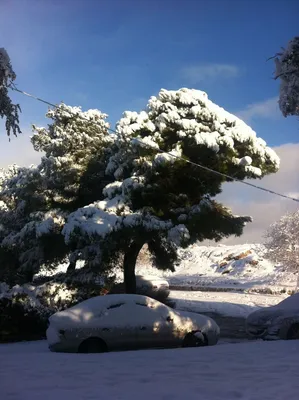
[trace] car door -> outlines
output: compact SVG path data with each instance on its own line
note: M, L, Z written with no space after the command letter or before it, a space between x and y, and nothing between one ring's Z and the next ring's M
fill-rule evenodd
M161 345L166 347L170 347L179 345L181 341L181 336L179 331L178 328L180 324L179 323L177 315L170 310L165 310L165 314L163 314L163 324L161 324L160 335Z
M107 344L110 349L132 350L137 348L137 337L136 322L130 306L124 302L120 302L112 305L105 310L99 317L97 321L98 331L98 336L102 338Z
M161 306L152 308L149 304L140 304L136 303L137 310L139 307L138 317L138 321L136 325L136 333L137 337L138 347L142 348L165 347L169 346L173 341L173 324L174 322L169 312L168 313L168 308L161 304Z

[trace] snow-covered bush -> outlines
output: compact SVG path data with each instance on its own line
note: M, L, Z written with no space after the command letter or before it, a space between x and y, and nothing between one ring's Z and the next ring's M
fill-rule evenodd
M52 121L47 128L38 128L34 126L34 134L31 140L35 150L44 152L41 162L38 166L32 166L28 168L13 166L1 171L0 178L0 279L12 284L30 282L34 274L38 272L42 267L55 268L69 253L69 249L64 240L61 232L68 214L79 207L101 198L103 186L109 182L109 177L104 177L105 173L106 160L109 156L114 137L107 132L109 125L106 120L107 115L97 110L91 110L84 112L78 107L71 107L61 103L57 108L48 111L47 115ZM80 254L73 253L72 265L73 269Z
M138 112L125 112L122 119L117 124L118 136L115 153L111 156L106 169L106 174L114 174L115 180L104 188L103 192L106 198L79 209L70 215L63 231L67 243L81 253L97 269L109 268L123 257L124 277L127 291L132 292L136 291L135 280L135 267L136 259L142 246L147 243L156 267L163 269L172 269L177 256L178 247L184 247L199 240L210 239L219 240L230 235L241 235L244 225L252 219L246 216L234 216L230 210L214 200L215 196L221 192L221 184L230 180L197 167L193 163L197 163L222 173L230 175L242 180L246 178L261 178L266 175L277 171L279 166L279 158L254 131L242 121L210 101L206 93L196 90L183 88L177 91L161 90L157 97L151 97L146 111Z
M94 279L90 281L83 280L81 275L79 279L68 277L60 277L60 279L50 281L41 285L33 285L27 284L21 286L17 285L11 288L5 283L0 283L0 342L8 342L24 340L34 340L43 339L45 336L48 318L54 313L68 308L92 297L103 294L104 286L108 291L114 282L108 279L103 279L101 284L95 284Z
M12 87L12 82L16 79L16 75L12 68L11 62L9 56L7 52L4 48L0 48L0 117L6 119L5 126L8 137L13 133L16 137L21 131L19 125L19 116L20 106L17 104L13 104L8 94L8 89Z
M276 69L275 74L275 78L280 80L280 89L279 104L282 114L286 117L290 115L299 115L299 35L290 40L286 48L281 50L283 51L277 54L275 58Z
M299 210L293 213L289 213L283 216L277 221L271 225L265 235L265 244L267 251L267 257L272 261L276 263L280 263L287 271L299 273Z
M0 342L10 342L24 340L36 340L44 338L47 325L47 319L51 314L50 310L43 306L26 288L19 286L15 286L15 287L0 294Z

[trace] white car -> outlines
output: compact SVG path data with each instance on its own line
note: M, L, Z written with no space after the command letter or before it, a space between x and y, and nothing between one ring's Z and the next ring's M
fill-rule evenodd
M162 278L150 275L136 275L136 293L139 294L151 297L152 298L164 302L168 297L170 292L169 285L168 281ZM125 293L125 287L124 283L118 283L110 290L110 294L118 294Z
M149 275L150 276L136 275L136 280L137 294L145 295L151 297L160 301L164 300L168 297L170 292L169 285L168 281L162 278Z
M250 336L267 340L273 340L282 339L286 340L295 339L299 339L299 293L296 293L274 306L263 308L252 313L247 317L246 324L246 330Z
M103 352L111 350L123 350L143 348L174 347L180 346L189 347L212 345L217 343L220 333L219 327L211 318L195 313L179 311L174 310L154 299L142 295L114 294L116 295L94 297L64 311L56 313L49 318L49 325L47 331L47 337L50 350L54 351L87 353L96 352Z

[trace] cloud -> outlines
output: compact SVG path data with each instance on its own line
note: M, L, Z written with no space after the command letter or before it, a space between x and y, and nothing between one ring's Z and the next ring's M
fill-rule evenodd
M222 242L231 244L242 243L262 242L264 233L269 226L287 212L293 212L299 209L299 203L294 201L282 198L244 185L240 183L229 183L224 186L223 192L218 199L226 205L230 207L235 214L240 215L249 215L253 217L253 222L248 224L244 229L244 233L240 238L230 237ZM274 148L281 160L281 166L279 171L275 174L270 175L259 181L252 180L249 182L295 198L299 198L299 143L296 144L285 144Z
M256 118L271 118L275 119L280 117L280 113L278 103L278 97L274 97L266 100L248 105L245 109L240 111L236 113L237 116L246 122L249 122Z
M182 70L182 74L185 79L189 81L190 84L196 84L206 80L213 80L217 78L232 78L236 77L241 73L238 67L234 65L226 64L210 63L212 64L207 64L197 65L186 67Z

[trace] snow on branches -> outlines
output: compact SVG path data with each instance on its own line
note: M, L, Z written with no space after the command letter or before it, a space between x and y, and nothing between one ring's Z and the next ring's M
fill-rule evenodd
M34 134L31 139L33 146L36 151L42 151L46 154L42 159L39 169L45 176L48 196L55 207L77 207L81 205L85 205L88 201L94 201L101 197L101 186L96 190L97 198L92 192L93 188L92 185L95 178L98 185L99 183L99 174L104 175L104 168L103 163L107 153L113 142L114 137L108 133L109 123L106 121L107 115L97 110L90 110L83 112L80 107L71 107L62 103L57 108L49 110L46 116L53 121L47 128L33 126ZM83 204L78 200L81 195Z
M60 157L66 154L71 156L73 151L81 155L86 152L87 147L93 153L98 150L99 146L102 148L104 142L111 142L114 137L108 134L109 123L106 122L107 114L102 113L98 110L89 110L84 112L80 107L71 107L62 103L55 108L48 111L46 117L54 122L46 128L33 126L34 134L31 141L35 150L45 152L46 157Z
M16 137L21 131L19 125L19 116L20 106L13 104L8 94L8 90L11 86L13 81L16 79L16 75L12 68L11 62L7 52L4 48L0 48L0 114L1 118L6 118L5 125L6 131L9 138L12 132Z
M0 175L0 216L1 220L0 239L0 263L8 265L13 263L19 275L24 271L28 271L27 275L38 272L42 265L50 268L67 256L69 251L61 232L69 213L86 204L102 198L103 180L105 168L105 160L109 155L110 148L113 143L113 136L108 133L109 124L105 121L107 116L96 109L84 112L78 107L70 107L61 103L57 108L48 111L47 115L52 121L47 128L40 128L33 126L34 134L31 140L35 150L45 152L39 165L26 168L14 166L2 171ZM110 182L108 177L105 182Z
M279 169L279 158L254 131L241 120L210 101L206 93L196 90L183 88L177 91L161 90L157 97L151 97L146 110L139 113L127 111L117 125L118 138L115 143L115 152L111 155L105 173L114 175L115 181L104 188L105 200L79 209L71 215L63 231L67 242L82 250L90 245L100 261L102 248L106 251L110 245L112 253L122 245L124 254L132 242L145 242L159 254L158 242L171 252L179 246L185 246L197 240L211 239L218 240L231 234L240 235L245 224L250 221L250 217L236 217L226 208L212 199L221 192L221 186L227 179L218 175L211 174L186 162L188 160L241 179L250 178L260 178L267 174L275 172Z
M276 263L280 263L287 270L291 272L299 272L299 234L298 236L299 228L299 209L298 211L284 215L280 219L270 226L265 235L266 242L264 243L267 250L267 255L269 259Z
M285 117L292 115L299 115L299 35L290 41L285 49L275 57L275 62L276 68L275 75L275 79L279 78L281 82L280 87L279 106L282 113Z

